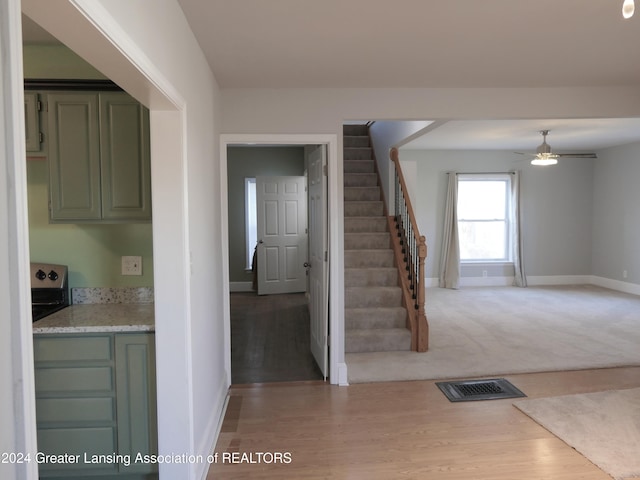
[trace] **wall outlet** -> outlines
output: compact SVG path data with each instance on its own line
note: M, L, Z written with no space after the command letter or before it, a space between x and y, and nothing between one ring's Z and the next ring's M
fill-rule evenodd
M142 275L142 256L122 256L121 259L122 263L121 268L121 275Z
M627 270L624 270L622 273L623 278L626 279L627 277L627 272L628 274Z
M482 270L482 277L486 278L488 275L488 274L487 270Z

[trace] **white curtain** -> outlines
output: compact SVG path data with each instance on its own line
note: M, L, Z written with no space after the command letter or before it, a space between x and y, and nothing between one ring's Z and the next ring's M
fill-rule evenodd
M511 225L512 231L511 239L513 239L512 246L512 254L514 265L514 285L521 287L526 287L527 283L523 261L523 239L521 233L520 191L520 171L514 171L511 183L511 199L513 207L513 221Z
M439 286L443 288L457 289L459 285L460 273L460 255L458 231L457 210L457 174L454 172L449 172L443 231L443 239L440 263Z

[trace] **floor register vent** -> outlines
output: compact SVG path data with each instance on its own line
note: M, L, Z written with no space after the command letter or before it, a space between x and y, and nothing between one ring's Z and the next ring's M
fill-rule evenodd
M502 378L497 379L489 379L458 381L444 382L436 382L436 384L448 399L452 402L475 401L523 397L527 396L507 380Z

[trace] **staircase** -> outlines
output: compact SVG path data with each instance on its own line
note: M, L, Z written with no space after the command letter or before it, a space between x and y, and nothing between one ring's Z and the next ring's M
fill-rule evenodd
M388 225L372 152L369 141L367 125L344 125L344 162L345 296L345 353L382 351L411 350L411 334L407 327L407 311L402 305L402 293L398 280L398 271L395 262Z

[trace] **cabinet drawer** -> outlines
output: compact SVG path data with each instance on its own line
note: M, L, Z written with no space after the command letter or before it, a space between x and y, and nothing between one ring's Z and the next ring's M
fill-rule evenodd
M76 361L80 360L91 361L108 361L112 359L112 336L84 336L80 337L76 336L60 337L40 336L34 337L34 358L36 362L63 361Z
M114 399L110 397L100 397L98 398L42 398L36 400L37 419L39 423L50 422L111 422L115 420L114 407Z
M49 393L82 392L112 392L114 387L113 374L113 369L109 366L102 367L81 367L59 368L38 368L35 372L36 394Z
M113 427L93 427L89 428L67 428L39 429L37 433L38 451L46 455L62 455L73 456L78 459L78 463L40 463L40 469L44 471L69 470L102 470L115 471L119 468L117 463L85 463L85 458L91 460L93 455L112 455L117 449L115 430Z

